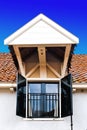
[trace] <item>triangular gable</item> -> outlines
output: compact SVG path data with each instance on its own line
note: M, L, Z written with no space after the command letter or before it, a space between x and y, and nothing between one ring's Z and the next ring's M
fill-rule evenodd
M6 39L5 39L4 43L8 45L25 45L46 44L51 44L49 45L54 44L75 44L79 42L79 39L75 36L63 28L59 25L54 22L47 17L42 14L40 14L24 26L10 36Z

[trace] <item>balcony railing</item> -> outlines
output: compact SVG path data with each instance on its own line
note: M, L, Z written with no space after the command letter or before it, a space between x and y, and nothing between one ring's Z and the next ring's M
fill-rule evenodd
M58 93L44 93L46 94L42 93L29 93L27 96L27 110L28 118L57 118L59 115L59 109L58 105L59 107L58 102L59 104L58 98L59 100L58 95L59 97Z

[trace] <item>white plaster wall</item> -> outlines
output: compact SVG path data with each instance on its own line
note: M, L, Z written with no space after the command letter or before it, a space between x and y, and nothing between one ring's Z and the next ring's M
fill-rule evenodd
M73 98L74 106L74 129L77 130L87 130L87 93L78 93L74 94Z
M0 130L70 130L70 117L68 117L61 121L25 121L21 118L16 116L16 94L14 93L0 93ZM74 104L74 130L86 130L87 128L87 111L86 113L87 109L87 93L77 93L76 95L75 93L73 98Z

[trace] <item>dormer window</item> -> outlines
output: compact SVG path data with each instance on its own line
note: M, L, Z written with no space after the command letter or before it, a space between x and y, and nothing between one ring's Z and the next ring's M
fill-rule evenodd
M26 118L56 118L68 116L72 114L72 85L71 76L70 74L64 78L62 79L58 82L27 82L27 81L24 77L19 74L18 73L17 90L17 105L16 114L19 116Z
M73 50L75 45L79 42L79 39L75 36L42 14L40 14L28 23L5 40L5 44L9 45L9 47L13 56L14 61L18 69L19 75L18 73L17 96L17 115L18 115L25 118L41 118L45 117L49 118L50 117L55 118L67 116L71 114L72 114L72 108L71 99L72 95L71 82L71 75L68 75L68 70L70 66L70 62L72 55Z
M29 117L38 118L42 118L46 117L44 118L54 117L58 117L58 110L56 110L56 106L58 109L58 92L59 94L58 89L58 83L50 83L42 82L40 83L29 83L28 89L29 87L30 89L30 95L29 99L31 107L31 111L30 115L31 114L30 116L28 113Z

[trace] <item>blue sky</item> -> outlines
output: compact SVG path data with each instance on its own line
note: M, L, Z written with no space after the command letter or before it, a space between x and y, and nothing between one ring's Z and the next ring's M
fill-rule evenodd
M13 33L18 29L28 22L40 13L42 13L66 29L78 37L80 41L78 45L75 49L75 52L73 53L80 54L87 54L87 0L0 0L0 52L9 52L8 47L4 45L4 39Z

